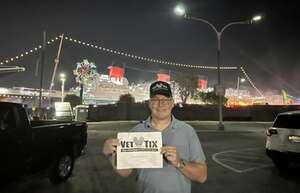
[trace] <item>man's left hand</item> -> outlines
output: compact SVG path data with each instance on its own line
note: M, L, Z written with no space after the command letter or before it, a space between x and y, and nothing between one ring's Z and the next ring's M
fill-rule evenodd
M164 155L167 160L171 162L171 164L175 167L177 167L180 162L181 159L179 155L175 146L163 146L161 149L161 153Z

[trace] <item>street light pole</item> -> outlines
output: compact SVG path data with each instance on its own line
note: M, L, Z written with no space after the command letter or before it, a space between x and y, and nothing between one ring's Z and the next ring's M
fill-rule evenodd
M65 74L63 73L60 74L60 79L62 83L61 86L61 102L64 102L64 85L66 78Z
M219 118L218 129L220 130L224 130L223 117L223 113L222 109L223 103L223 98L225 93L225 89L223 88L221 83L220 66L221 45L221 41L223 32L229 27L233 25L244 24L251 24L257 21L261 20L261 16L256 16L254 17L250 20L234 22L231 22L226 25L222 27L220 31L211 23L203 18L195 17L187 15L184 6L180 4L176 6L174 10L175 14L182 16L186 19L198 21L208 24L213 30L216 33L217 37L217 86L215 91L219 98L218 103L218 110Z
M66 81L62 80L62 84L61 89L62 89L61 96L61 102L64 102L64 82Z
M240 79L238 75L237 84L237 105L239 105L239 91Z
M218 128L220 130L224 130L223 117L223 99L225 92L225 90L221 83L220 63L221 49L221 45L222 35L225 30L229 27L233 25L244 24L249 24L252 22L246 21L232 22L228 24L221 28L221 29L219 32L217 29L213 24L208 21L201 18L194 17L190 16L187 16L185 13L184 18L203 22L209 25L217 35L217 82L216 93L218 97L218 119L219 117Z
M42 109L42 100L43 84L43 79L45 59L46 45L46 40L47 36L46 35L46 31L44 31L43 34L43 41L41 53L41 57L40 64L41 62L40 73L40 80L39 97L39 107L38 114L39 112L39 117L41 117L42 112L41 107Z
M218 99L218 113L219 117L218 128L220 130L224 130L223 117L223 112L222 108L223 104L223 100L224 92L221 86L221 81L220 64L221 46L221 37L222 33L219 33L214 26L215 31L217 35L218 46L217 51L217 85L218 93L217 91Z

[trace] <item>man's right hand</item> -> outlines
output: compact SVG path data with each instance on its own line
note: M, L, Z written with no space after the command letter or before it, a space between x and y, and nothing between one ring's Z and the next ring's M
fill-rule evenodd
M119 140L115 138L110 138L112 139L107 139L104 144L103 149L103 153L107 156L111 155L116 153L117 147L119 144Z

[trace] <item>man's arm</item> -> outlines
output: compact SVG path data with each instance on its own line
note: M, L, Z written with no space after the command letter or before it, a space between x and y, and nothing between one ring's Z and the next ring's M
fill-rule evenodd
M132 172L134 170L130 169L117 169L116 164L116 153L113 153L110 158L110 161L113 168L115 172L119 175L123 177L125 177L129 176Z
M161 148L161 152L166 158L166 159L170 161L172 165L178 169L187 177L192 180L194 180L201 183L205 182L205 181L207 177L207 167L205 162L195 163L197 162L190 162L181 160L181 159L176 149L176 147L172 146L165 146Z
M207 177L207 167L205 162L196 163L194 162L181 161L181 163L180 161L176 167L184 174L182 175L184 175L190 179L198 182L203 183L206 181Z
M119 142L118 139L109 139L105 141L103 148L103 153L107 156L109 156L109 159L112 166L115 172L119 175L123 177L127 177L128 176L132 173L132 169L124 169L118 170L116 166L116 149Z

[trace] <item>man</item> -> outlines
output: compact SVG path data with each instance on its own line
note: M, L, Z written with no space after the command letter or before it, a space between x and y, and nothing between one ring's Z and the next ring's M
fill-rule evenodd
M176 119L171 112L174 105L171 89L169 83L158 81L150 85L150 99L148 105L152 114L147 120L131 129L132 132L149 132L158 131L162 132L162 138L163 146L161 149L164 159L163 168L141 169L137 169L137 193L191 193L191 180L192 180L202 183L206 180L207 174L207 167L205 161L205 157L200 142L196 133L190 125ZM119 144L118 139L109 139L104 143L103 152L105 155L110 156L110 161L115 171L121 176L128 176L132 173L133 169L128 169L116 170L116 148Z

